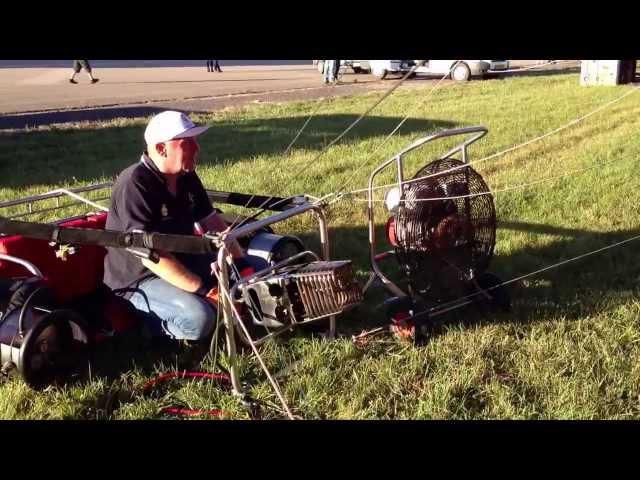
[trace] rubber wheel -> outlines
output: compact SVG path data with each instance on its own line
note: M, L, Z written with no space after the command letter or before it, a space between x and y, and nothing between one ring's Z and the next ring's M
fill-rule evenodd
M83 368L88 357L88 337L86 333L86 323L78 314L70 310L55 310L32 328L25 337L20 356L21 371L24 381L33 389L38 390L52 384L63 383L76 371ZM76 330L80 332L81 338L75 337L71 323L75 324Z
M471 77L471 73L469 68L466 63L458 63L454 69L451 74L452 79L456 81L468 81Z
M355 74L359 74L363 73L363 70L359 67L353 67L353 71Z

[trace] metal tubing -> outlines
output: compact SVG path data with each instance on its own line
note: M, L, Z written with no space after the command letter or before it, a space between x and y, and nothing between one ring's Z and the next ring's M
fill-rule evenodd
M320 234L321 247L323 260L329 261L330 257L330 245L326 217L321 206L314 206L313 210L316 214L318 219ZM336 315L329 316L329 338L335 338L336 330Z
M477 134L452 149L443 156L443 159L450 155L475 142L487 134L488 131L486 127L482 126L476 126L457 129L445 130L417 140L395 156L401 156L432 141L453 136L464 135L475 133Z
M12 206L21 205L26 203L30 203L34 201L39 201L52 198L60 197L67 194L59 189L37 195L31 196L20 199L0 202L0 208L4 208ZM66 190L73 193L79 193L102 189L111 187L113 183L109 182L85 187L79 187Z
M218 254L219 280L219 308L221 307L223 311L223 321L225 325L225 329L229 359L229 370L234 394L239 395L243 394L238 371L234 325L234 318L231 304L229 299L232 298L228 295L229 289L229 279L228 266L226 259L228 253L225 245L221 245Z
M26 260L16 257L4 254L0 254L0 260L3 260L21 265L22 266L35 276L40 277L38 278L43 278L43 275L39 269L32 263Z
M318 206L308 203L307 204L296 207L290 209L263 219L233 229L222 236L222 240L227 243L249 234L266 226L282 221L310 210L318 210Z
M86 202L79 202L70 202L64 205L35 210L31 209L31 211L16 214L4 217L8 219L19 219L23 217L32 215L40 213L44 213L72 207L83 204L86 204ZM86 217L90 212L73 217L64 218L60 220L51 223L60 223L73 220L73 219ZM109 199L109 197L102 197L95 200L100 201Z
M402 297L408 296L404 292L387 277L384 274L380 269L375 258L375 250L376 246L375 233L374 212L373 191L373 181L379 172L395 161L396 162L401 163L401 153L382 164L376 169L372 173L369 179L368 192L368 218L370 250L370 261L375 274L383 282L384 286L392 292L395 296ZM400 164L397 168L400 175L400 173L402 168Z

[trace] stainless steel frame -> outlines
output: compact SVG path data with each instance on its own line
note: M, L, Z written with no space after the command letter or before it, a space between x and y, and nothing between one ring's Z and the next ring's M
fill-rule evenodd
M2 254L0 252L0 260L18 264L23 267L35 276L39 278L43 278L43 275L39 269L32 263L26 260L16 257L10 255Z
M398 297L404 297L408 295L387 277L381 270L376 259L376 244L373 194L374 190L373 182L376 176L390 165L395 163L397 171L397 184L403 198L404 194L404 188L411 180L404 181L403 156L412 151L423 146L428 143L437 140L450 137L464 135L471 135L467 139L441 156L437 160L447 159L458 152L462 152L462 161L468 164L468 157L467 150L468 146L477 141L488 133L488 128L481 126L476 126L457 129L453 129L440 132L419 139L379 166L371 173L368 184L368 217L370 252L370 259L373 271L365 287L365 292L377 277L392 294Z

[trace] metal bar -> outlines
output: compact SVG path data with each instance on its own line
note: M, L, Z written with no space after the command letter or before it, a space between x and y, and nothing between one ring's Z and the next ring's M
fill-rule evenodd
M403 168L402 159L402 155L398 155L396 158L397 163L398 183L399 190L402 195L403 192L402 187L404 179Z
M234 320L230 298L228 294L229 288L229 280L228 265L226 261L227 253L226 245L221 245L218 252L219 282L218 286L220 293L219 305L223 311L223 321L225 326L225 330L229 359L229 370L234 394L239 395L243 394L238 371L234 325Z
M302 198L306 203L307 199L303 196L288 199L281 197L248 194L233 192L226 192L207 189L206 191L209 199L215 202L245 207L246 208L258 208L275 211L283 211L289 208L292 203L300 202Z
M266 226L282 221L310 210L315 210L319 207L309 203L296 207L287 210L260 220L238 227L223 235L221 240L226 243L227 243L254 232Z
M328 261L330 260L330 245L328 231L328 227L324 210L319 206L314 206L314 211L316 214L318 219L321 245L323 260ZM332 314L329 318L329 338L335 338L336 330L336 316Z
M10 255L2 254L0 252L0 260L2 260L18 264L22 266L35 276L40 277L38 278L43 278L43 275L39 269L32 263L26 260L16 257Z
M382 163L378 168L374 170L370 176L368 186L368 222L369 232L370 254L370 260L374 273L382 281L384 286L392 292L395 296L404 297L408 295L404 292L387 277L386 277L377 264L375 251L376 247L374 211L373 192L373 182L375 177L384 169L393 162L402 162L402 153ZM398 166L398 171L400 174L402 167Z
M475 126L473 127L468 127L457 129L452 129L439 132L419 139L397 154L397 156L401 156L425 144L438 139L461 135L467 135L473 133L477 133L477 134L451 150L443 157L445 157L478 140L488 133L487 127L481 126Z
M369 278L368 279L363 288L363 294L367 294L366 293L373 283L373 282L377 276L375 272L370 272Z
M72 197L73 198L75 198L81 202L99 209L103 211L108 211L109 209L93 202L89 200L66 189L59 189L58 191Z
M484 129L484 132L472 137L468 139L464 142L453 148L443 155L440 159L444 159L449 157L458 151L463 151L463 157L466 153L466 148L471 144L475 142L484 136L489 131L484 127L472 127L470 128Z
M12 206L25 204L30 202L43 200L53 198L60 197L66 194L58 189L45 193L14 200L0 202L0 208L4 208ZM107 183L92 185L93 186L79 187L66 190L73 193L79 193L112 187L112 182Z
M8 216L4 218L11 219L17 219L36 214L40 213L44 213L72 207L83 204L86 204L86 202L70 202L70 203L63 205L36 210L32 210L31 212L24 212ZM88 213L72 217L65 218L51 223L58 223L72 220L74 219L84 217L92 212L88 212ZM111 197L101 197L94 200L97 201L107 200Z

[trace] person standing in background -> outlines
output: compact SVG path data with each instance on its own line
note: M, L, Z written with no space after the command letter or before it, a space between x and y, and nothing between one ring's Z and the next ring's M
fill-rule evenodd
M324 60L324 69L323 73L324 77L324 83L327 84L335 81L334 79L336 76L335 72L336 70L336 60Z
M210 72L222 72L218 60L207 60L207 71Z

